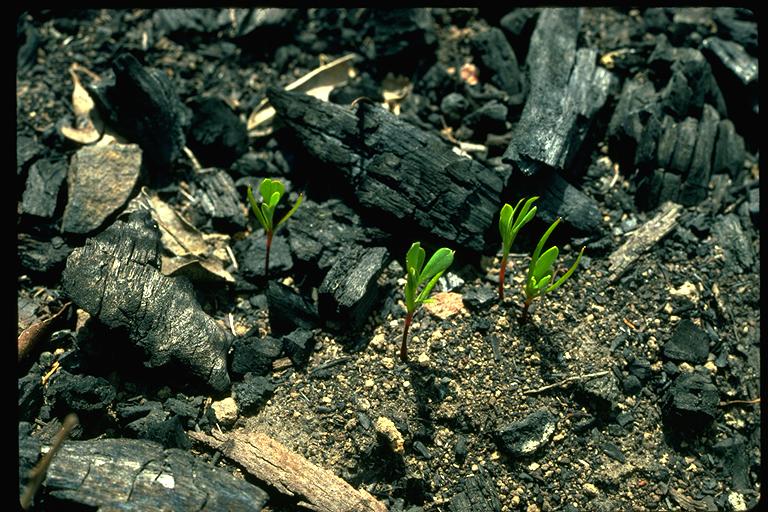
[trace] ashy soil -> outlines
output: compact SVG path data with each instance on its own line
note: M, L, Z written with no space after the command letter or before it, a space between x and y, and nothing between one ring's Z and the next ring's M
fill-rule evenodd
M67 372L102 376L116 389L113 402L73 431L73 439L138 436L115 415L121 404L177 398L197 405L197 417L186 418L185 429L262 431L358 488L364 488L392 510L523 510L532 511L621 510L749 510L761 497L760 270L759 204L754 212L752 191L759 187L758 149L748 140L742 175L709 191L709 196L695 206L682 206L672 229L644 252L617 279L612 279L611 255L662 210L637 208L638 184L632 171L618 166L621 151L604 133L621 88L616 90L598 119L582 163L567 179L598 204L603 223L600 235L552 237L560 248L560 273L569 267L584 244L585 254L572 277L559 289L533 302L529 322L520 323L523 282L533 246L547 225L538 219L525 227L508 263L504 301L497 300L500 255L457 254L456 261L436 288L435 302L419 309L410 328L408 364L398 358L404 319L404 249L411 241L398 239L398 225L385 226L393 259L377 279L381 294L361 330L338 332L318 324L313 331L315 346L305 367L278 364L268 375L275 391L265 403L226 426L210 420L210 405L231 393L214 393L182 373L142 368L141 359L97 348L111 336L99 326L90 327L76 306L30 362L18 365L19 388L30 372L46 375L44 388L56 380L55 360L64 352L85 362L67 366ZM227 27L161 31L155 10L45 11L23 13L18 19L18 43L38 38L29 66L17 69L17 136L37 140L39 158L68 162L81 146L59 135L59 125L72 119L70 66L74 61L96 73L105 73L116 53L126 49L167 74L183 103L201 95L222 98L244 124L270 86L284 86L323 63L359 50L354 67L377 86L389 70L416 85L432 64L458 69L473 58L468 44L472 34L498 24L505 11L429 8L434 42L405 73L382 65L367 45L366 10L302 9L262 40L257 27L249 39L232 37ZM207 313L238 335L271 335L264 279L247 280L230 267L237 283L195 287L196 294ZM657 34L645 30L645 10L585 9L579 41L605 52L618 48L647 47ZM65 255L39 273L25 262L18 278L19 330L58 310L68 299L60 284ZM65 240L65 253L83 245L87 236L61 234L60 228L68 191L62 186L55 213L45 219L24 214L21 207L27 170L18 170L19 238L33 236L54 260L56 240ZM294 167L315 165L288 128L276 126L272 134L249 138L248 152L257 152L290 181ZM19 394L20 414L31 434L48 443L64 418L45 401L24 401ZM163 183L147 181L148 191L162 193L177 209L192 208L183 193L193 165L186 160L173 164ZM270 276L310 298L322 276L304 275L299 267ZM333 196L303 171L292 186L318 202ZM439 112L439 102L416 108L405 99L400 107L440 134L429 113ZM705 355L693 363L672 354L682 338L705 346ZM190 444L191 452L240 476L244 469L202 447ZM402 454L378 429L380 418L389 419L404 440ZM266 510L295 510L295 502L272 489ZM459 509L459 493L470 495L485 488L487 503ZM46 498L42 489L38 510L54 510L63 504ZM532 26L514 42L515 52L525 50ZM410 101L428 101L430 91L413 88ZM512 134L519 110L510 109L506 134ZM735 234L723 228L725 219L735 219L741 231ZM259 229L252 216L238 240ZM461 130L452 132L461 141L483 145L485 139L462 138ZM707 389L683 386L694 375ZM703 394L715 389L716 403L707 405ZM753 128L736 122L736 132L743 135ZM697 39L689 35L679 46L693 46ZM20 258L32 246L19 243ZM674 408L687 399L691 409Z

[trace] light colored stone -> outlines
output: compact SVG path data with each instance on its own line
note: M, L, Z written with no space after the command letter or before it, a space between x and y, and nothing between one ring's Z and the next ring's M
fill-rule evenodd
M440 292L432 295L433 301L425 304L424 307L429 313L441 319L446 319L464 311L464 306L461 294L453 292Z
M234 424L238 416L238 409L235 400L231 397L227 397L222 400L211 403L211 408L213 411L217 421L221 426L230 427Z

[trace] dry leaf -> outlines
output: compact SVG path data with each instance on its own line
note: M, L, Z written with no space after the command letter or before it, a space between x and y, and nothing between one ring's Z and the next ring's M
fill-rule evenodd
M382 95L386 104L391 112L398 116L400 112L400 105L412 90L413 86L407 78L402 76L395 76L389 72L382 83Z
M302 92L327 102L332 89L346 82L352 72L352 61L356 55L350 54L317 68L285 87L285 90ZM276 112L269 104L266 97L259 104L250 115L247 124L247 129L251 134L260 136L272 131L270 130L253 134L255 129L270 121L274 117Z
M50 317L34 324L23 331L18 338L18 360L19 362L27 356L40 342L48 337L52 332L55 322L60 319L71 304L70 301L63 305L59 311Z
M82 144L91 144L97 142L102 136L104 129L103 123L100 118L95 108L95 104L87 91L82 85L77 72L82 71L97 80L101 79L97 75L76 63L74 63L69 70L73 82L72 105L75 116L75 127L65 126L61 126L61 133L69 139Z

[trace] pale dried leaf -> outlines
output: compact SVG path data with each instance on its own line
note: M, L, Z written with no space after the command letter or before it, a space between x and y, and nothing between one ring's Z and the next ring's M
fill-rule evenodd
M61 131L62 135L69 139L82 144L91 144L97 142L101 137L104 130L103 123L98 115L94 102L87 91L83 86L76 71L83 71L92 76L97 76L83 67L73 64L69 70L71 78L73 82L72 107L75 114L75 127L62 126Z
M230 273L225 270L221 261L214 257L189 255L189 256L168 257L164 256L161 259L161 272L168 277L183 275L197 282L220 282L235 283L235 279Z
M352 71L352 61L356 55L350 54L317 68L285 87L287 91L302 92L326 102L333 88L346 82ZM247 123L247 129L253 135L252 131L271 120L275 115L275 110L270 106L267 97L259 103L250 116Z

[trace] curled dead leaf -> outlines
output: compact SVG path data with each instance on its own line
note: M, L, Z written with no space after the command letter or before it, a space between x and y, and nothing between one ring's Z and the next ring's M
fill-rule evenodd
M97 81L101 78L86 68L75 63L71 65L69 71L73 84L73 90L71 99L73 111L75 115L75 126L63 126L60 128L62 135L73 141L83 144L92 144L96 142L101 138L104 131L104 125L99 115L94 102L85 88L82 84L78 75L78 70L86 74Z

